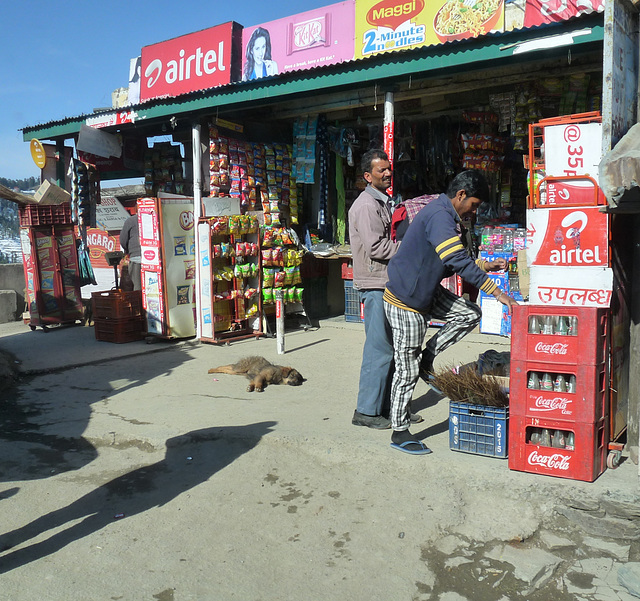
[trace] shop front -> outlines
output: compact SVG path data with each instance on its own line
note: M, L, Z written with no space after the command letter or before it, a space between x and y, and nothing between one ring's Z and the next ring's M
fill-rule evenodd
M443 192L455 173L468 168L482 169L490 183L492 197L471 225L480 253L501 254L510 261L510 270L500 281L509 292L528 297L528 265L517 258L525 243L532 193L541 174L532 168L530 125L569 115L598 115L603 152L608 151L628 128L632 117L612 118L617 78L612 76L610 42L605 30L614 9L543 24L514 18L514 2L476 38L446 34L433 41L418 27L410 32L378 8L346 2L331 7L333 19L304 14L289 19L243 30L232 23L212 29L222 36L213 55L198 53L200 38L189 39L191 62L171 64L170 49L155 45L142 50L142 71L161 64L161 71L144 80L140 104L95 118L91 127L132 140L145 140L144 150L125 165L103 173L104 179L129 174L144 178L147 197L184 196L192 206L193 247L185 250L194 267L190 282L176 298L193 309L195 336L209 343L268 334L277 311L311 320L345 313L346 321L360 321L359 306L349 277L348 208L364 186L358 160L369 147L388 147L394 170L393 193L397 200ZM87 119L81 117L25 129L25 139L74 140ZM482 332L508 334L508 317L480 297L484 314ZM348 33L340 34L336 50L330 46L331 22L339 22L357 33L355 48L345 50ZM224 78L190 87L155 89L152 79L176 86L206 71ZM628 372L629 357L622 339L615 360L619 375ZM609 270L616 255L615 247L599 266ZM288 50L279 55L274 40L287 38ZM618 332L629 322L621 309ZM385 27L403 34L384 38ZM603 206L607 200L595 197L594 207ZM613 280L602 285L613 291ZM431 24L444 15L433 14ZM459 292L459 281L449 282ZM301 31L297 38L287 31Z

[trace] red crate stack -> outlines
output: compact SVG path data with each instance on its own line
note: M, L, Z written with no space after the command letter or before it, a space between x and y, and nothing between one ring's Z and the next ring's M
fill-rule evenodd
M593 481L605 470L608 449L609 389L609 358L608 354L609 310L600 308L521 305L513 308L510 384L509 469L579 480Z

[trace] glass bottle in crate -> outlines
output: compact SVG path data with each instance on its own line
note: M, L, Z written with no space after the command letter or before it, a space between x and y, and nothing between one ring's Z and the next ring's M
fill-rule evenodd
M542 334L548 335L553 334L554 334L554 329L553 316L549 315L545 316L544 317L544 318L542 330Z
M543 375L540 386L540 389L547 391L553 391L553 380L551 374L547 372L546 371Z
M568 433L567 431L565 438L566 442L565 447L568 450L575 450L575 436L574 432L569 431Z
M539 317L535 315L531 315L530 317L529 315L529 325L528 332L532 334L540 334L541 332Z
M576 377L575 375L571 374L569 378L569 380L567 384L567 392L572 393L576 393L577 384Z
M549 447L551 446L551 432L549 429L545 428L541 430L539 445Z
M529 443L538 445L540 444L541 436L541 430L538 428L532 428L530 432Z
M560 335L568 335L569 329L569 324L567 316L558 316L557 323L555 330L555 334Z
M553 384L553 388L554 392L567 392L567 387L566 378L564 374L556 374Z
M555 448L566 448L565 432L561 430L554 430L551 440L551 446Z
M572 336L577 336L578 325L578 321L576 316L570 316L568 319L568 328L567 335Z
M529 373L527 388L532 389L540 389L540 378L538 373L534 371L533 371Z

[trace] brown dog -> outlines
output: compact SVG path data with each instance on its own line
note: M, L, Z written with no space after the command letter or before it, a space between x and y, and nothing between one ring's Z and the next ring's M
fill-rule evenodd
M263 391L267 384L287 384L293 386L298 386L302 384L304 379L300 373L291 367L276 365L271 364L265 357L256 356L241 358L237 363L230 365L225 365L209 369L207 373L221 373L233 375L245 375L250 381L247 391L251 392L255 390L259 392Z

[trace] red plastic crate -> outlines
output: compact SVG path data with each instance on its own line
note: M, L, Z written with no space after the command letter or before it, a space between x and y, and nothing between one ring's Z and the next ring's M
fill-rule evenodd
M129 291L112 290L92 293L93 317L98 318L121 319L125 318L138 317L142 316L142 295L141 291Z
M509 441L508 466L512 470L541 474L568 479L592 482L606 469L606 461L608 450L608 420L602 420L594 424L578 423L569 424L565 422L510 415L509 426ZM560 430L573 432L575 436L575 445L573 449L548 447L529 442L533 428L539 429Z
M352 263L345 261L343 261L341 269L342 269L341 274L342 272L342 279L349 280L353 280L353 267Z
M596 365L583 365L571 366L548 363L524 361L511 361L510 370L510 395L509 400L511 415L585 423L594 423L608 416L609 412L609 378L607 363ZM567 383L570 375L576 376L576 393L558 392L527 388L530 372L550 373L554 380L557 374L565 374Z
M72 224L71 208L69 203L57 205L46 205L28 204L19 206L19 214L20 226L56 225L61 224Z
M511 360L551 362L568 365L599 365L608 358L609 309L585 307L552 307L536 305L518 305L512 309ZM530 316L561 316L577 318L577 335L573 336L553 334L533 334L528 332Z
M145 320L141 317L118 319L94 318L96 340L117 343L125 343L140 340L144 337L145 329Z

